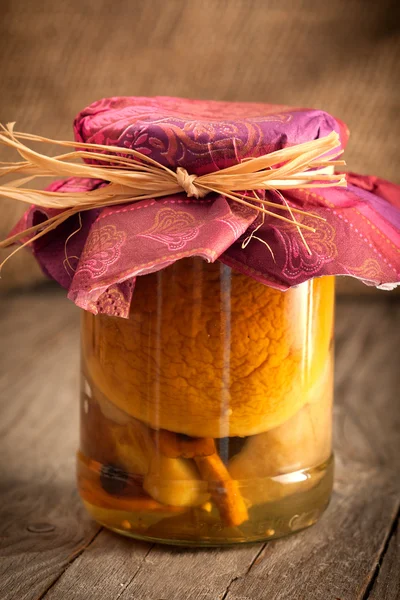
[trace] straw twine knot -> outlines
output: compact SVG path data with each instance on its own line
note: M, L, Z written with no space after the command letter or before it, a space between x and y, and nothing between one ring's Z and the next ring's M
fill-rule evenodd
M4 176L13 175L17 180L0 187L0 197L11 198L37 206L58 209L57 214L1 241L0 248L5 248L18 241L28 238L1 263L0 267L20 249L55 229L72 216L88 210L168 196L182 190L190 197L202 198L209 193L220 194L228 200L262 213L264 223L265 215L293 225L297 229L306 248L311 254L302 230L315 233L316 229L303 221L296 220L295 214L299 213L314 219L325 221L324 217L308 212L302 207L290 206L279 190L346 186L346 175L335 172L335 166L346 164L341 160L335 160L342 152L338 133L333 131L326 136L242 161L225 168L199 176L187 172L185 168L179 167L174 171L136 150L125 148L123 157L119 146L60 141L14 131L14 122L4 126L0 125L0 144L17 150L23 160L19 162L2 162L0 168L0 179ZM53 191L25 188L21 185L36 178L49 177L75 177L104 180L108 185L89 191L66 191L61 194ZM29 148L21 140L49 143L75 149L71 152L55 157L50 157ZM281 201L258 197L257 190L273 190L280 196ZM101 164L76 163L75 159L85 158L87 149L91 152L90 157ZM246 248L251 239L256 239L268 246L264 240L255 236L256 228L244 242ZM278 213L276 209L287 211L290 217ZM249 199L247 192L252 194Z
M188 197L202 198L207 194L207 190L203 189L199 187L194 183L198 176L194 174L190 175L185 168L179 167L176 170L176 176L178 185L185 191Z

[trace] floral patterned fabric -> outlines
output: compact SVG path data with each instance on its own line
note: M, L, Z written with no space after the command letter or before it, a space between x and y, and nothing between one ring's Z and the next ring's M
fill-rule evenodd
M181 194L86 212L72 218L33 244L33 250L44 271L69 290L68 295L77 305L94 313L105 313L124 317L128 315L136 277L162 269L183 257L198 256L212 262L218 260L266 284L283 290L314 277L336 274L356 277L368 284L389 288L400 281L400 188L378 178L348 174L348 188L301 189L285 191L284 198L289 206L303 209L322 218L296 214L297 220L314 227L316 232L302 230L307 246L295 226L267 215L263 222L255 210L236 204L217 194L211 194L200 200ZM144 98L125 97L100 100L82 111L74 123L77 141L120 146L122 156L124 148L133 148L171 168L181 166L198 175L222 169L249 157L254 157L327 135L333 130L338 132L344 148L348 138L347 126L322 111L258 104L196 101L173 98ZM52 191L90 190L108 183L96 180L71 179L51 185ZM56 213L32 207L15 229L25 228ZM284 201L272 191L265 195L280 205ZM242 243L257 226L256 236L246 245Z

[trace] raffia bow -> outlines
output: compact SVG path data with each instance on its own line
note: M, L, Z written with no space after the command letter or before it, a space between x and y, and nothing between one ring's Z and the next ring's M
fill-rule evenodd
M210 193L217 193L235 202L249 207L265 215L294 224L297 228L315 231L312 227L296 220L295 213L321 218L298 208L259 198L257 190L272 190L277 191L296 188L346 186L346 175L334 173L335 166L346 164L341 160L335 160L341 153L339 137L337 133L333 132L322 138L289 147L255 158L248 158L233 166L200 176L190 174L182 167L172 170L136 150L105 145L52 140L44 137L15 132L13 123L1 128L0 143L16 150L23 160L18 162L0 163L0 177L13 176L10 184L0 186L0 196L46 208L61 209L60 214L0 242L0 247L4 248L28 236L32 236L24 245L31 243L55 228L76 213L97 208L161 197L183 192L189 197L201 198ZM87 192L53 192L22 187L38 177L78 177L105 180L109 185ZM25 145L21 140L52 144L75 149L52 158L37 152ZM290 218L272 211L270 207L289 212ZM76 160L89 158L102 164L87 164Z

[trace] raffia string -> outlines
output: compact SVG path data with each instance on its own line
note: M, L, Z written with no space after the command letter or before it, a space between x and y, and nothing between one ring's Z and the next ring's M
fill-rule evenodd
M0 177L12 176L12 183L0 186L0 196L45 208L62 209L61 213L0 242L1 249L29 236L34 236L23 245L31 243L55 228L76 213L97 208L167 196L184 191L188 197L202 198L211 193L220 194L232 201L249 207L265 215L294 224L299 229L315 231L312 227L296 220L295 213L321 218L301 209L269 200L260 199L256 192L260 190L281 190L299 188L346 186L345 176L334 172L335 166L346 164L341 160L335 160L341 153L339 136L335 131L325 137L289 147L255 158L250 158L225 169L199 176L189 173L182 167L172 170L136 150L106 145L60 141L34 135L14 132L14 122L1 127L0 143L16 150L23 160L16 162L0 163ZM83 192L54 192L23 187L38 177L78 177L105 180L109 185L91 191ZM75 150L51 158L35 151L20 140L57 145ZM102 164L90 164L75 161L83 158L95 160ZM291 218L271 211L271 207L287 212Z

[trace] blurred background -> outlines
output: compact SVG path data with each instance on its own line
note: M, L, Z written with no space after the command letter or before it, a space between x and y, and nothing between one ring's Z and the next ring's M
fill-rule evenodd
M377 175L400 183L398 141L400 117L399 87L400 43L399 4L397 0L251 0L72 0L66 3L49 0L2 0L0 30L0 70L2 85L0 100L0 122L17 121L18 129L60 139L72 139L72 120L79 111L94 100L113 95L174 95L195 98L266 102L324 109L345 121L352 131L346 157L350 170ZM28 252L21 252L5 266L0 287L0 293L11 287L31 285L44 278ZM13 202L0 199L0 238L4 237L24 209ZM339 291L360 293L368 288L348 280L340 280ZM4 160L5 153L0 147L0 160Z

